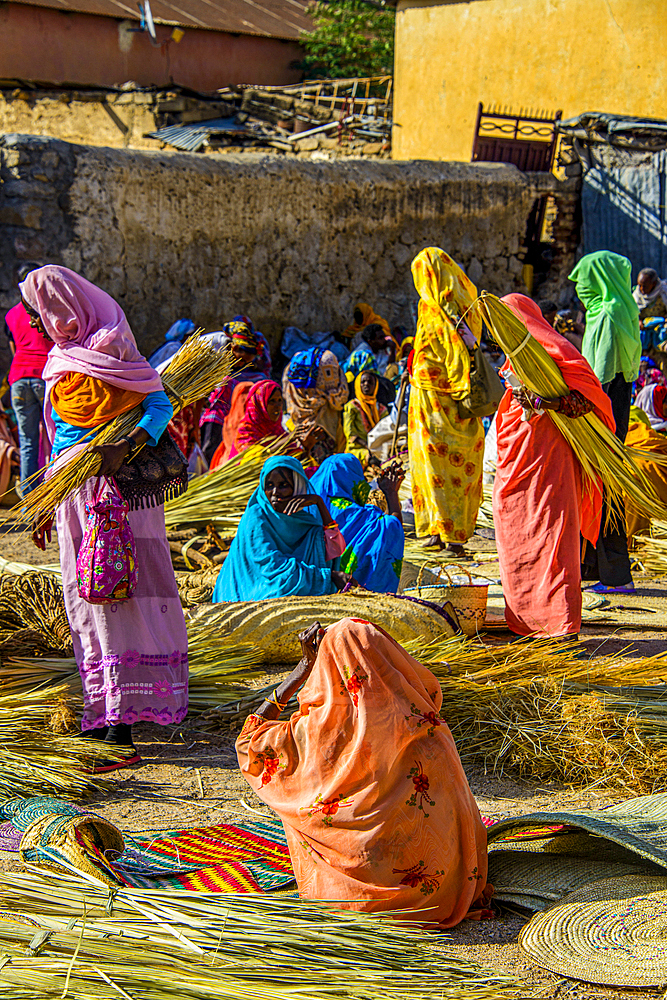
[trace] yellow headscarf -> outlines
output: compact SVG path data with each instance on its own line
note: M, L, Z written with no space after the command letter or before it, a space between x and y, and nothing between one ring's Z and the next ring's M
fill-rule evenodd
M381 326L387 336L392 337L388 321L374 312L373 308L369 304L363 303L359 303L355 306L354 311L360 311L362 315L362 322L358 323L354 320L340 335L346 338L352 338L367 326L373 324L377 324Z
M483 325L476 310L468 310L477 296L476 288L450 256L440 249L431 247L420 252L412 263L413 280L420 297L417 330L415 340L412 383L423 390L448 393L455 399L464 397L470 390L470 355L457 324L462 317L479 344Z
M355 397L371 425L371 430L380 421L377 400L377 396L379 385L379 380L376 373L364 371L357 375L354 384ZM375 380L374 391L370 394L364 394L361 389L361 379L363 374L372 374Z

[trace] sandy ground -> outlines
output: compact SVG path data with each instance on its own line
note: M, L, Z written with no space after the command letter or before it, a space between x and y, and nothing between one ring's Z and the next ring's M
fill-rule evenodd
M182 726L162 728L142 723L134 728L136 741L144 765L113 775L111 792L90 801L90 807L117 825L127 835L246 819L256 813L267 815L268 811L238 773L232 732L209 733L198 727L197 720L187 720ZM470 960L516 975L526 987L526 995L573 1000L586 998L647 997L656 995L655 991L620 991L605 987L595 987L551 975L535 966L517 947L517 936L528 916L506 911L490 922L466 922L446 935L433 935L434 943ZM580 638L590 654L607 654L625 649L630 656L648 656L667 649L667 623L665 619L667 578L656 579L637 572L635 595L610 599L608 606L597 610L598 619L586 622ZM625 796L596 789L571 789L561 785L521 782L468 767L467 774L482 814L496 820L544 809L600 807L619 801ZM0 557L40 565L58 561L56 536L44 554L37 551L27 537L11 532L0 537ZM494 548L493 543L476 537L471 545L484 561L474 571L497 579L497 562L488 559ZM507 633L493 633L492 642L507 641ZM11 856L0 854L0 862L13 868Z

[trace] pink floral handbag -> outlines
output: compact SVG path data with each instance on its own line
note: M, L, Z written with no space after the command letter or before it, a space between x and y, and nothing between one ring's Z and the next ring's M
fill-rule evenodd
M102 496L99 484L93 504L86 504L87 522L76 563L78 594L87 602L93 604L117 603L131 598L137 583L137 567L135 542L128 520L129 505L119 494L115 481L106 480L110 489Z

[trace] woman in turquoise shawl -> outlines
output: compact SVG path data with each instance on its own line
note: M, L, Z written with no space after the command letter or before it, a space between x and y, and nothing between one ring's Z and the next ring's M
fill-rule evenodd
M351 578L337 569L337 560L327 560L325 530L330 520L327 509L310 484L300 463L292 457L280 455L267 460L262 469L259 486L250 498L227 557L220 571L213 594L213 602L258 600L291 595L318 596L332 593L344 586Z
M398 488L403 474L397 469L390 469L378 482L387 499L390 513L385 515L376 505L366 503L370 490L361 463L357 457L348 453L331 456L324 461L311 480L312 488L324 499L331 515L336 521L347 544L340 561L341 569L353 575L360 584L370 590L381 593L396 592L400 578L405 539L398 496Z

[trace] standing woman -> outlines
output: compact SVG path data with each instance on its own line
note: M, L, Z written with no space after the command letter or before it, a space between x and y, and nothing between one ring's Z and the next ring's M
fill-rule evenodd
M166 537L163 509L165 491L173 484L173 470L166 469L162 481L135 483L134 490L145 509L132 510L128 516L136 546L138 581L134 596L125 602L100 605L88 604L77 593L76 561L86 525L86 505L95 502L99 479L93 476L61 505L56 513L64 596L84 692L83 732L93 738L128 750L124 759L103 761L95 770L110 770L140 761L132 739L132 724L142 720L164 725L181 722L187 713L188 697L187 635ZM19 288L32 322L54 342L45 371L45 417L57 470L82 450L93 430L140 404L145 412L134 430L116 442L99 446L101 461L99 476L113 476L141 444L156 445L174 412L159 377L139 352L123 310L108 294L68 268L48 265L30 273ZM51 532L51 521L33 533L35 544L43 550Z
M470 391L470 350L481 337L481 319L469 307L477 296L476 288L452 259L439 248L426 248L412 262L413 279L420 298L412 368L408 424L409 450L416 532L418 536L431 535L427 546L444 547L459 556L463 555L463 544L473 535L482 494L482 472L485 432L480 418L460 418L456 403Z
M583 479L581 467L569 445L545 410L558 411L573 420L593 411L611 430L614 426L610 403L591 367L575 347L553 329L542 316L539 306L525 295L512 294L502 298L557 364L570 395L555 399L541 399L523 388L507 389L496 414L497 462L493 494L493 512L508 627L516 634L575 638L581 628L581 593L580 536L595 544L599 530L602 505L602 488Z
M586 310L585 330L580 351L591 366L611 402L617 437L624 442L628 431L633 382L637 378L641 357L641 344L638 308L631 289L631 262L625 257L609 251L598 251L582 257L568 278L576 283L576 292ZM600 581L591 590L598 592L630 592L634 590L628 553L623 511L618 511L619 517L610 521L602 531L595 547L587 546L583 561L583 578ZM603 524L607 521L603 511Z

